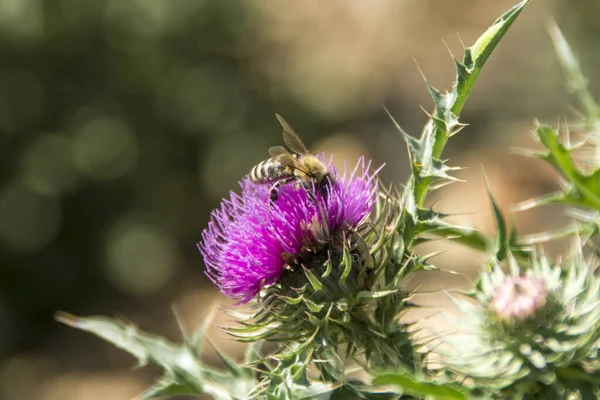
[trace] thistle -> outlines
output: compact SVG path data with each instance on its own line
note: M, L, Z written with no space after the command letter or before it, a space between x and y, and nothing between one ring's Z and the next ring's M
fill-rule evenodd
M457 326L463 332L452 338L445 338L442 350L444 365L458 377L471 382L471 386L491 398L510 399L597 398L600 386L597 380L585 374L599 374L597 357L600 349L600 279L595 276L596 265L583 259L582 253L578 253L562 264L553 264L545 255L534 255L525 265L518 265L514 258L510 258L510 270L507 274L497 265L481 275L479 283L470 296L476 301L454 300L464 315Z
M401 291L397 280L394 290L382 289L379 277L390 261L379 256L383 248L380 242L388 239L395 233L399 219L397 204L395 214L378 199L377 171L370 172L370 164L361 159L353 170L339 175L331 163L327 166L332 173L333 181L326 193L310 193L292 182L280 186L277 202L270 201L270 185L252 183L246 177L241 183L242 195L233 194L215 211L199 245L207 266L207 274L221 289L223 293L244 303L258 297L248 313L230 312L241 320L242 327L231 327L227 331L239 340L252 342L262 340L281 342L284 346L279 354L301 354L306 366L314 357L329 360L317 364L323 379L340 380L346 368L338 353L343 350L344 356L360 360L367 366L403 363L412 365L414 353L404 325L390 323L385 328L376 316L378 306L377 298L394 295L397 303L394 318L402 309L407 296ZM382 198L392 205L392 199L381 194Z
M524 0L503 14L471 47L465 48L462 62L455 60L456 79L450 92L442 93L427 83L435 107L419 138L408 134L392 119L407 144L412 174L401 190L383 188L370 164L362 158L354 168L339 172L320 155L328 181L312 187L287 170L307 152L300 140L284 141L299 157L275 147L270 155L281 162L277 184L266 184L272 173L241 179L241 194L233 193L213 212L198 247L204 258L207 275L222 293L238 302L228 313L238 319L237 324L225 330L239 341L250 342L245 360L239 365L218 351L226 367L218 369L207 366L202 360L203 327L178 346L135 329L132 325L100 317L79 318L68 315L58 316L62 322L93 333L132 353L141 364L152 363L164 369L164 376L143 398L181 394L208 394L218 399L397 398L403 396L465 400L479 394L545 393L539 382L551 384L552 390L586 395L598 390L591 383L597 376L599 297L593 264L580 260L553 267L545 257L532 258L530 264L516 265L508 276L497 266L485 273L473 296L479 305L458 304L474 313L469 320L474 336L460 348L447 348L448 374L452 379L468 377L465 385L441 379L424 363L426 353L413 325L402 322L402 313L413 305L403 285L414 271L435 269L413 249L420 243L437 238L450 239L490 254L499 261L515 249L502 223L496 243L474 231L446 223L445 216L424 205L430 191L456 180L450 174L454 170L441 155L448 140L465 126L458 117L485 63L526 4ZM349 368L361 372L360 379L349 378ZM268 161L261 164L261 171L277 165ZM521 346L510 345L516 336ZM275 346L263 347L263 342L274 342ZM576 390L572 381L583 383Z
M330 163L329 168L336 178L326 194L316 193L314 201L307 191L290 183L280 186L278 201L270 201L270 185L254 183L246 177L240 184L243 194L231 193L230 199L223 200L220 209L213 211L208 227L202 234L203 239L198 245L207 267L207 276L218 286L224 294L245 303L258 294L261 289L279 281L286 270L288 275L298 271L328 250L336 252L341 241L366 218L374 205L377 186L375 178L376 172L372 174L368 172L370 164L361 159L352 172L338 178L334 166Z

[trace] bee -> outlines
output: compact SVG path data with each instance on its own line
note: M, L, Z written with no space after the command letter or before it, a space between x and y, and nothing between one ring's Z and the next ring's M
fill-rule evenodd
M311 154L297 134L284 118L277 114L276 115L283 129L283 140L286 146L296 154L290 153L284 146L276 146L269 149L270 158L261 162L252 169L249 175L251 181L259 183L271 183L270 200L275 202L278 197L278 187L284 184L296 182L297 187L304 188L312 200L317 201L313 191L326 195L327 186L333 183L333 176L328 170L327 165L315 156Z

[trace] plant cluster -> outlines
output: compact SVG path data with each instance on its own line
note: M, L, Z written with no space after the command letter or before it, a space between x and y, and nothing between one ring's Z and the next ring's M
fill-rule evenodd
M219 351L226 367L220 370L203 363L202 354L206 325L178 345L143 332L127 323L101 317L80 318L61 313L58 320L102 337L134 355L142 365L155 364L164 369L164 376L143 398L181 394L198 395L207 394L216 399L383 399L406 398L455 399L594 399L600 397L600 279L596 275L598 256L590 241L600 227L600 166L599 147L600 109L585 88L585 80L568 45L555 25L549 29L570 82L582 104L586 139L576 145L549 126L537 125L535 135L545 150L534 154L554 167L561 175L562 191L519 205L522 209L554 202L578 207L573 224L558 232L551 232L537 238L573 237L575 250L558 261L550 258L528 238L510 231L491 193L490 197L498 234L490 239L476 231L448 223L444 215L424 205L429 192L456 180L442 153L448 140L465 126L458 118L477 77L494 49L528 2L524 0L501 16L456 62L456 79L450 92L443 93L426 83L435 107L419 138L409 135L390 117L407 144L412 174L401 189L382 187L370 162L361 159L355 167L338 172L323 154L316 157L331 171L325 189L310 191L292 182L279 186L277 200L271 200L271 186L243 178L240 194L234 193L215 210L199 244L210 278L224 294L247 306L228 311L240 322L226 329L231 336L249 344L244 361L238 364ZM490 255L471 291L452 299L462 314L455 320L458 334L436 338L441 343L433 349L419 337L419 327L402 322L403 312L415 307L404 284L414 272L437 269L414 247L429 240L448 239ZM434 369L425 361L432 351L441 356L441 366Z

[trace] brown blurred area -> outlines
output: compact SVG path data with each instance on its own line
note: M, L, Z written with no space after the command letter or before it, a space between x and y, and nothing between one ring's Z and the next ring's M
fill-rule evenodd
M59 309L82 315L101 314L125 317L147 330L178 340L180 336L173 309L191 331L203 320L212 304L230 305L206 279L196 244L211 212L254 164L267 157L267 148L281 143L281 131L273 113L284 115L314 151L332 152L340 165L365 155L377 165L387 164L381 175L383 182L401 184L407 176L407 149L380 105L385 104L408 133L418 135L431 104L419 68L438 89L449 88L455 71L444 42L460 58L462 41L468 45L516 0L478 1L339 0L222 2L202 0L101 0L0 0L0 400L97 400L134 398L158 376L156 369L135 369L134 359L91 336L57 324L52 314ZM600 57L597 1L532 1L497 49L478 81L461 119L470 125L450 141L445 156L451 164L471 167L455 174L468 182L454 184L431 195L440 211L456 214L455 220L493 235L494 227L480 167L484 167L498 202L508 212L511 204L556 189L554 173L542 163L510 154L511 147L535 145L528 134L535 118L554 124L563 116L573 118L572 103L546 31L546 23L552 15L578 52L595 94L600 88L600 77L593 67ZM446 250L433 261L463 275L420 275L409 284L423 293L417 299L436 313L448 299L440 290L467 286L483 256L465 249L437 241L423 251ZM560 226L565 220L561 208L516 214L520 232L529 233ZM232 355L239 354L242 347L215 329L210 338ZM219 313L215 325L230 323Z

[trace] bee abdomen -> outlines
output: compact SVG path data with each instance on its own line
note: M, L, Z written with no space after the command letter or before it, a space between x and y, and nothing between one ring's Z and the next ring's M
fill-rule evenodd
M272 158L270 158L261 162L252 169L249 175L251 181L261 183L272 181L288 175L286 171L286 167L282 164Z

